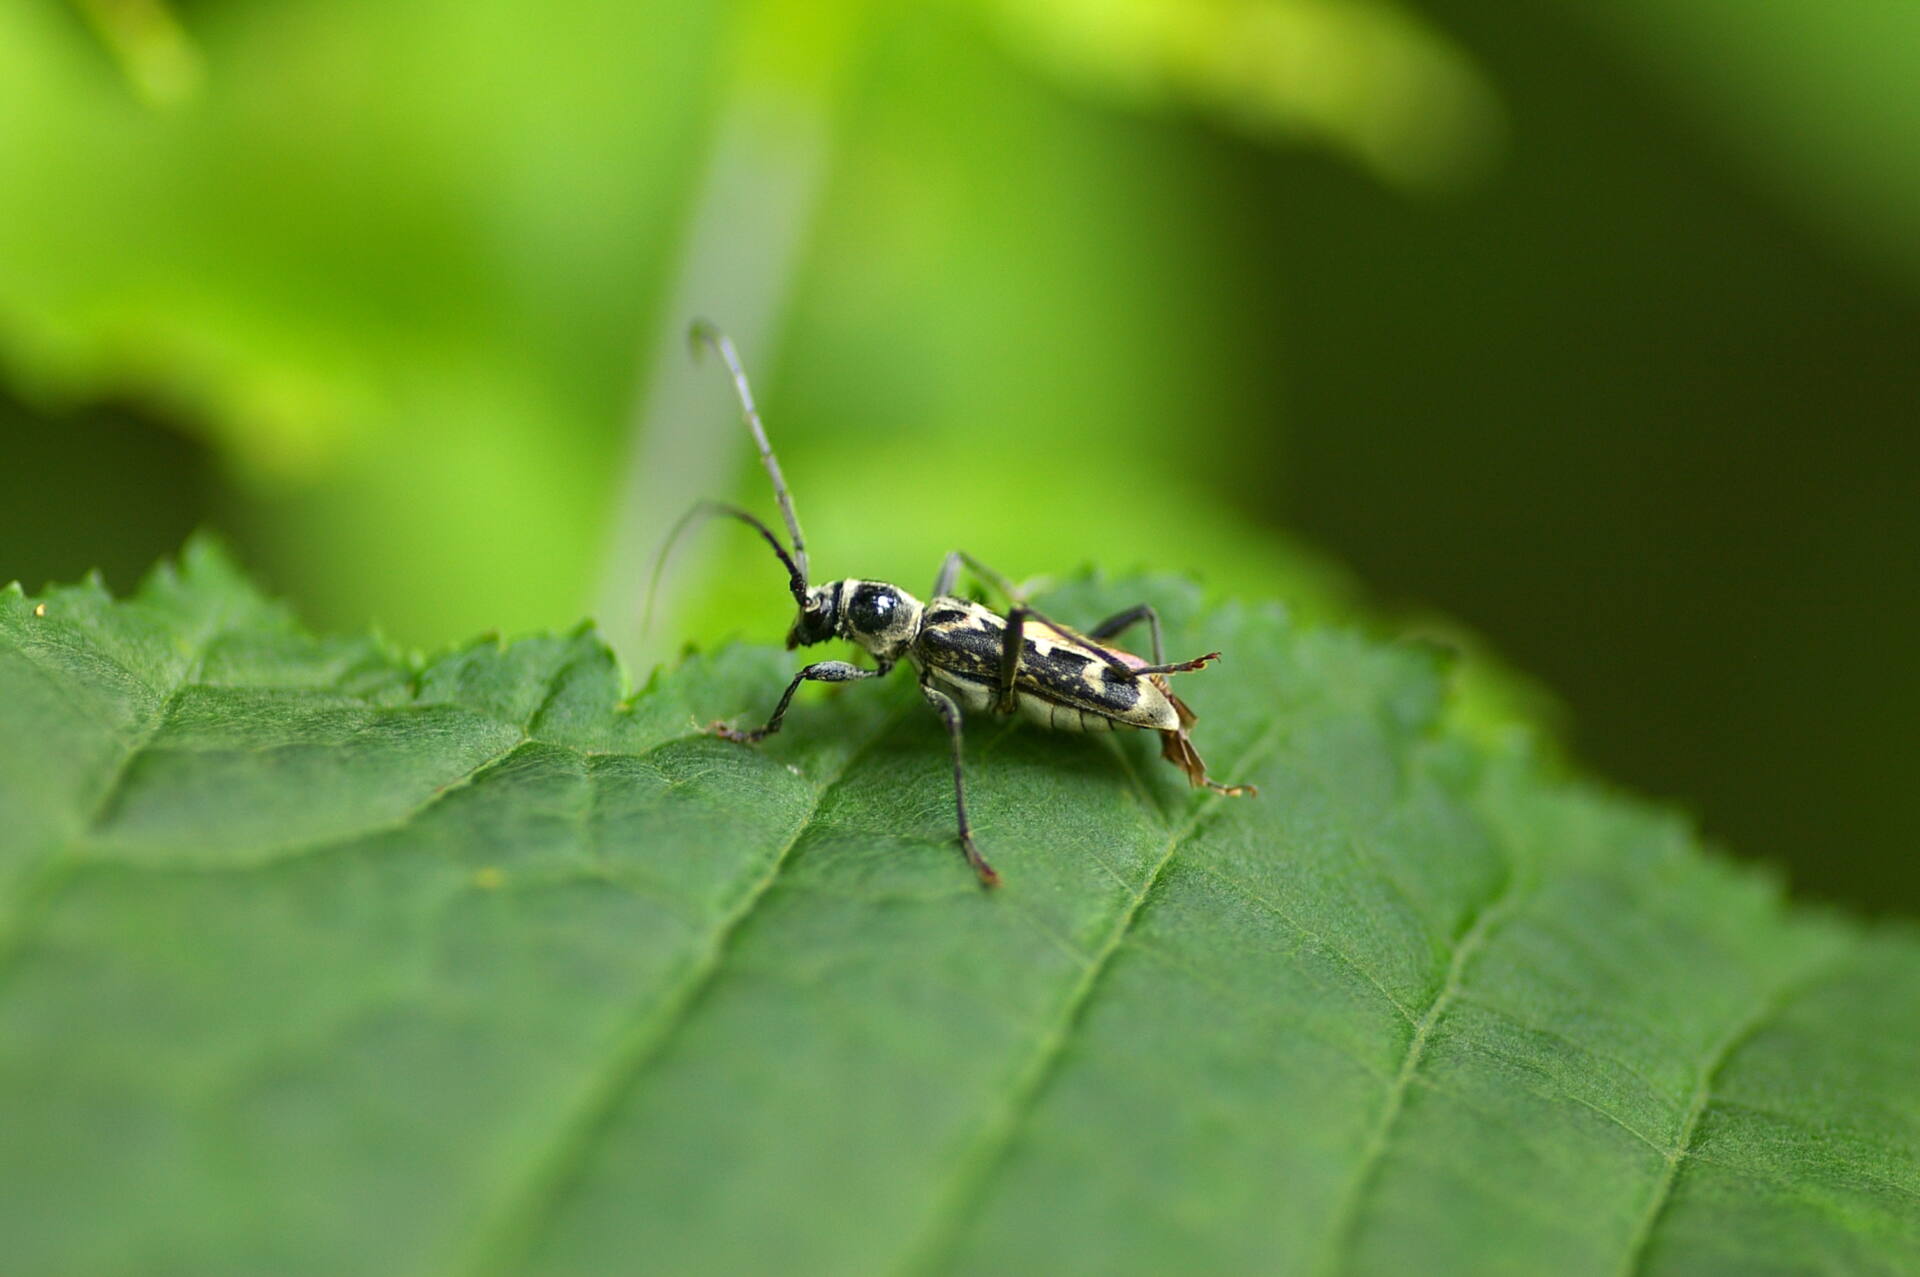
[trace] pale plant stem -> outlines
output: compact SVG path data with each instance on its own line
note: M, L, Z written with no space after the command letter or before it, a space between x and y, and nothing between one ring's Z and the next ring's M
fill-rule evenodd
M781 93L750 85L733 94L723 108L716 140L694 200L685 248L666 308L640 361L640 389L630 417L630 439L612 514L596 610L606 635L633 671L643 672L673 644L679 605L712 556L698 541L682 546L655 599L651 624L642 632L641 613L648 576L670 526L698 496L729 493L748 437L733 426L734 402L713 368L695 368L685 339L689 322L708 317L729 333L751 367L771 367L784 309L828 165L827 103L817 95Z

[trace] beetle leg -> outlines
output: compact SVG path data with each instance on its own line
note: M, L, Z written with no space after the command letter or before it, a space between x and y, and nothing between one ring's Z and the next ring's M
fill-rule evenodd
M1015 684L1024 647L1024 623L1031 610L1023 606L1015 606L1008 612L1002 638L1002 649L994 711L1002 715L1011 714L1015 708Z
M961 711L957 704L943 692L923 680L919 686L923 695L944 721L949 731L952 747L954 788L959 840L969 863L975 871L983 887L994 887L1000 884L1000 876L980 853L974 842L966 804L963 768L963 732Z
M963 551L954 550L947 555L936 578L932 592L933 597L951 595L963 566L978 580L1010 601L1017 603L1023 601L1021 592L1003 576Z
M937 597L951 594L963 566L978 580L1000 595L1013 605L1022 605L1031 594L1045 588L1050 577L1032 578L1017 585L965 552L956 550L948 554L935 581L932 596Z
M1093 653L1110 668L1121 673L1131 675L1141 673L1140 669L1130 664L1112 651L1087 636L1083 636L1053 620L1036 609L1025 605L1017 609L1027 617L1053 630L1060 636Z
M1109 668L1129 676L1184 672L1201 668L1219 654L1214 653L1190 662L1164 666L1159 618L1152 605L1143 604L1107 619L1086 636L1083 645L1098 656ZM963 565L977 577L1012 600L1014 605L1007 615L1006 643L1003 651L997 712L1005 713L1012 711L1012 679L1018 668L1022 622L1029 617L1065 637L1075 634L1024 602L1025 591L964 552L955 550L948 555L935 582L934 596L949 594ZM1142 668L1130 664L1098 642L1144 619L1149 623L1155 664Z
M825 661L805 666L790 682L767 723L759 729L741 730L716 721L707 729L716 736L742 743L757 743L780 730L784 716L795 693L803 682L812 681L839 683L883 676L891 669L891 662L876 669L865 669L842 661Z
M1169 674L1195 671L1204 668L1213 661L1220 658L1221 653L1216 651L1188 661L1139 667L1133 671L1138 675Z
M1024 603L1025 599L1021 587L1014 585L1004 576L963 551L956 551L955 555L976 578L998 592L1012 604Z
M1162 731L1162 757L1185 771L1191 786L1206 788L1226 796L1240 797L1257 795L1257 788L1250 784L1228 785L1214 780L1209 776L1206 766L1188 736L1188 729L1193 721L1192 713L1174 696L1173 702L1180 715L1181 723L1177 729Z
M951 551L945 558L935 580L930 597L950 596L956 583L965 556L960 551Z
M1161 625L1157 611L1152 605L1144 603L1115 614L1103 621L1087 632L1087 637L1097 640L1113 637L1143 620L1148 624L1151 642L1151 652L1153 663L1159 666L1164 660Z
M1142 675L1182 673L1201 669L1221 655L1217 651L1189 661L1165 664L1160 621L1157 612L1150 604L1141 604L1106 619L1088 632L1088 637L1097 640L1108 638L1143 620L1149 625L1153 665L1135 668L1134 673Z

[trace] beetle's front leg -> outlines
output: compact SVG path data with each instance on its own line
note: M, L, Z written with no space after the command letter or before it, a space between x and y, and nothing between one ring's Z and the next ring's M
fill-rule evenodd
M768 722L762 728L751 730L736 729L721 722L712 723L708 729L713 735L741 743L756 744L780 730L784 716L795 693L803 682L812 681L839 683L883 676L891 670L892 662L883 663L879 668L869 670L842 661L825 661L812 664L800 670L787 687Z

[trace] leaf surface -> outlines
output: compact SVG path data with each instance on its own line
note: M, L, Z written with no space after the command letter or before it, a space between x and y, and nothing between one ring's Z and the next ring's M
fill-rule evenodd
M1009 885L981 893L953 847L945 736L903 678L801 698L784 733L755 751L702 736L696 723L764 714L794 665L787 653L741 646L691 658L627 700L614 661L592 633L476 645L421 663L368 640L311 637L203 544L122 602L93 585L0 597L0 1216L9 1273L1369 1273L1910 1272L1920 1268L1920 949L1911 935L1791 909L1770 883L1702 852L1681 821L1576 783L1454 724L1439 661L1422 650L1290 625L1277 609L1202 609L1183 586L1076 584L1047 599L1051 614L1087 620L1149 595L1167 615L1171 657L1220 647L1227 661L1182 683L1215 774L1261 785L1252 801L1192 794L1145 737L1086 739L971 721L968 772L981 842Z

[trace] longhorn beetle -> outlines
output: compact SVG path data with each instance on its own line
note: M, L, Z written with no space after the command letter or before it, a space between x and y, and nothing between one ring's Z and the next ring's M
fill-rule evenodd
M951 740L958 839L982 886L996 886L1001 879L975 845L967 809L963 769L962 712L1020 715L1047 728L1088 733L1140 728L1160 732L1162 757L1182 769L1191 785L1231 796L1252 796L1253 786L1222 784L1211 779L1188 734L1196 716L1168 686L1168 676L1201 669L1221 655L1216 651L1188 661L1164 662L1159 617L1150 604L1119 611L1083 634L1041 614L1000 576L959 550L947 555L925 604L892 584L849 578L811 586L806 546L786 482L758 414L746 376L730 339L702 320L688 332L696 358L705 344L724 361L792 541L791 552L767 525L748 511L724 502L701 501L675 525L655 568L655 582L674 541L697 521L716 516L737 519L756 530L788 571L790 592L800 611L785 640L789 650L836 638L851 641L875 657L874 669L834 660L811 663L795 674L764 726L746 731L715 721L709 733L739 743L754 744L779 731L792 699L802 682L847 682L886 676L903 657L914 667L922 695L944 721ZM1010 599L1005 616L953 593L962 566ZM1104 641L1142 621L1150 630L1151 663Z

